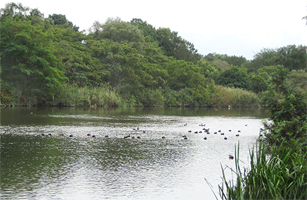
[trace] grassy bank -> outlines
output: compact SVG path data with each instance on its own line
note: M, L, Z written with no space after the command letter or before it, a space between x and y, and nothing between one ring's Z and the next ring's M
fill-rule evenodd
M124 90L118 90L108 87L90 87L86 86L82 87L67 84L61 87L53 97L41 102L31 96L26 96L20 97L17 92L5 93L1 93L2 105L18 105L35 106L39 105L44 106L81 107L110 107L133 106L152 107L156 106L173 107L198 106L217 107L259 107L259 100L256 93L237 88L231 88L220 86L214 86L211 88L200 88L196 89L186 88L176 91L168 88L162 89L137 88L128 92Z

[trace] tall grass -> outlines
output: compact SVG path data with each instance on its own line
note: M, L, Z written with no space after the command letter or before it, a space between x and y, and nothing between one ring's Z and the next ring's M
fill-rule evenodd
M65 85L60 89L52 102L48 103L52 105L65 106L74 106L91 107L89 106L96 107L115 107L124 105L125 102L120 98L118 94L106 87L89 87L85 86L83 87L79 87L71 85Z
M215 106L226 106L230 105L232 107L260 107L258 95L253 92L249 91L248 91L238 88L232 88L216 85L213 89L213 91L211 97L211 103Z
M268 155L267 152L267 147L264 143L260 143L259 147L256 148L256 151L252 150L250 152L250 170L245 169L241 171L239 159L239 148L236 150L235 161L236 170L230 169L236 176L236 182L226 180L224 169L222 167L223 177L223 183L219 186L221 199L299 199L307 199L307 153L302 151L296 141L291 141L291 146L285 146L281 145L278 147L271 147Z

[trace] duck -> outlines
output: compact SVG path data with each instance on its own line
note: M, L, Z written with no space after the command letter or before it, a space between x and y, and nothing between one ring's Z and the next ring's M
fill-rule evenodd
M234 156L230 155L229 154L229 159L234 159Z
M125 139L130 137L130 133L129 135L124 136L124 140Z

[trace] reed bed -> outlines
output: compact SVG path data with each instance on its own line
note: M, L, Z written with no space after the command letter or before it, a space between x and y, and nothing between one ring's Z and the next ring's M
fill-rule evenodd
M53 101L49 103L55 106L63 106L86 107L115 107L124 105L123 101L118 94L112 90L106 87L87 87L89 86L80 87L69 85L64 85L58 92Z
M263 142L254 150L253 148L250 152L250 170L246 169L246 168L241 171L239 156L239 146L236 148L235 159L236 170L229 168L236 176L236 181L227 181L225 175L225 169L222 168L223 176L223 183L219 186L220 194L220 198L229 200L234 199L307 199L307 153L300 148L296 141L291 141L291 145L287 146L281 145L278 147L271 147L269 153L267 152L268 148Z

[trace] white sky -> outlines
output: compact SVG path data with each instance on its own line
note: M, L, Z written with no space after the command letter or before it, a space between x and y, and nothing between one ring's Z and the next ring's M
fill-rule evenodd
M118 17L125 21L129 21L134 18L139 18L157 28L162 27L169 28L173 31L177 31L179 36L194 44L199 53L203 55L215 52L221 54L243 56L251 60L256 53L265 48L277 48L293 44L298 45L307 45L307 30L306 21L301 18L307 15L307 0L203 0L192 0L186 1L164 0L147 1L141 0L96 0L78 1L56 0L49 1L35 0L19 0L15 2L31 8L38 8L47 17L51 14L65 14L67 19L80 28L79 30L88 30L95 20L104 23L107 18L112 17ZM1 0L0 7L4 8L6 3L13 1Z

